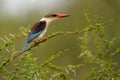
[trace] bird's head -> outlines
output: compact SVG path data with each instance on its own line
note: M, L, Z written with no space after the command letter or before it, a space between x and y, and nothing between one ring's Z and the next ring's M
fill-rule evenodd
M70 16L69 14L65 14L57 13L50 13L45 16L44 17L42 20L44 20L48 22L50 22L60 18L62 18Z

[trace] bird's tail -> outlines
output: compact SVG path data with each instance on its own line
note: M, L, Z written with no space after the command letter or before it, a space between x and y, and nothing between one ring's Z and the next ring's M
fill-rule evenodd
M30 44L31 43L26 43L23 49L22 50L23 52L27 50Z

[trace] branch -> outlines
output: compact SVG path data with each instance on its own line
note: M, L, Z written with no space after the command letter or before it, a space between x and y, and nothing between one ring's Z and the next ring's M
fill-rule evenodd
M61 31L59 32L53 33L49 36L44 39L45 40L38 41L38 43L30 46L26 51L22 51L18 53L18 54L13 57L13 59L17 58L17 57L26 52L30 50L41 43L42 43L48 40L49 39L56 37L54 36L63 35L67 35L80 34L87 31L90 31L96 28L88 28L87 30L87 28L83 30L77 30L73 32L65 32Z

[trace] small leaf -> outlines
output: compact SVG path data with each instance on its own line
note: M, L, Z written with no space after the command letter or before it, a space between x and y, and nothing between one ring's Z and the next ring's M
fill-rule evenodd
M5 35L6 36L4 36L7 41L11 40Z
M9 53L10 53L9 49L7 48L4 49Z
M0 37L0 38L5 44L7 41L5 39Z
M15 35L10 33L9 36L13 37L14 39Z

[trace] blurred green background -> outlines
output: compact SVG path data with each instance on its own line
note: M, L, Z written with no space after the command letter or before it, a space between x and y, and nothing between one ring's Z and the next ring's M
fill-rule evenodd
M104 19L102 20L106 21L111 20L113 21L109 24L107 26L105 29L107 38L110 39L113 37L117 37L117 40L115 41L114 50L116 47L120 47L120 42L119 44L120 39L119 34L120 36L120 0L0 0L0 37L4 37L3 36L8 34L11 33L15 34L19 32L18 28L21 27L27 27L29 24L32 28L32 25L45 15L51 12L67 13L71 15L70 17L63 19L58 20L54 22L50 25L47 34L44 36L47 36L54 32L59 31L74 31L78 29L84 28L86 25L85 19L83 15L85 13L83 12L88 12L92 20L94 21L95 17L95 16L100 15L98 16L103 16ZM74 65L82 62L80 58L77 57L81 54L80 47L80 38L79 40L80 35L74 35L76 36L69 35L71 36L66 35L68 36L58 36L54 38L50 39L44 43L40 44L40 46L36 48L34 48L34 52L33 56L38 58L38 62L39 64L46 60L48 58L53 54L55 54L61 51L65 51L65 49L70 49L70 51L69 52L65 52L66 54L55 61L57 65ZM83 79L89 68L87 67L82 67L81 69L77 70L77 74L75 78L75 80L80 80L78 79L85 80ZM26 40L26 36L25 36L18 38L16 41L16 47L19 51L24 45ZM117 55L114 59L119 65L115 67L117 68L116 69L120 68L120 59L120 55ZM0 44L2 44L2 41L0 41Z

